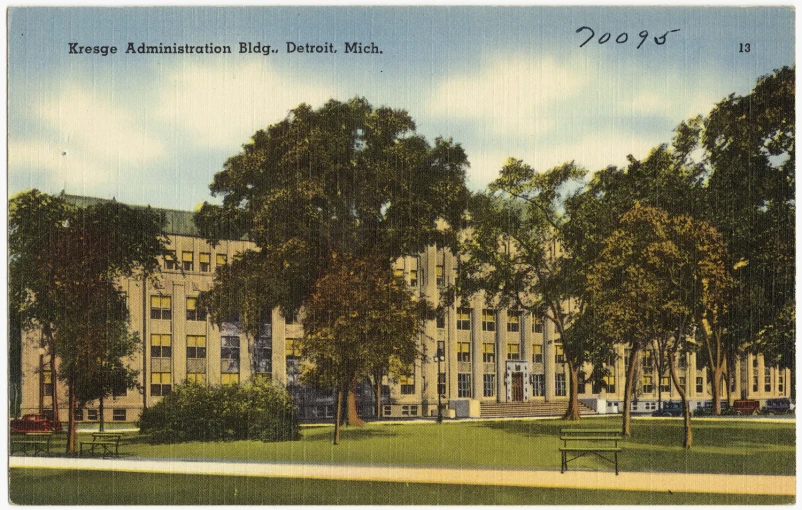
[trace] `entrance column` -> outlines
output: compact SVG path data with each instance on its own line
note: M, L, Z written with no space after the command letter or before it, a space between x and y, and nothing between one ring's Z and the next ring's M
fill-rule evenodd
M495 334L496 344L496 393L498 402L502 402L506 401L506 392L504 387L504 383L506 366L505 359L506 361L507 343L506 339L507 317L506 310L496 310L496 330Z

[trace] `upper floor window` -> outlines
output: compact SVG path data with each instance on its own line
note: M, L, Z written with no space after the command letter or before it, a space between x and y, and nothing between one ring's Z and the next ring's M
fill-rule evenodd
M509 310L507 313L508 316L507 329L508 332L520 332L520 322L521 312L514 310Z
M285 357L300 358L301 356L301 343L300 339L288 338L285 342Z
M227 263L227 255L218 253L217 255L216 253L216 265L219 266L225 266Z
M507 360L520 360L520 345L516 343L515 344L507 344Z
M471 330L471 308L457 308L457 313L456 330Z
M483 363L495 363L495 343L483 343Z
M458 342L457 347L457 362L471 362L470 347L470 343L466 342Z
M177 270L176 250L170 250L166 252L164 257L165 261L165 268L168 270Z
M532 347L533 351L533 356L532 361L535 363L543 363L543 344L533 344Z
M152 295L151 298L151 319L171 320L171 296Z
M190 321L206 321L206 311L198 308L198 299L195 297L188 297L186 307L186 319Z
M411 271L410 269L410 274L409 285L415 288L418 284L418 270L416 269L412 269Z
M559 363L563 363L565 362L565 358L563 345L555 343L555 362Z
M539 319L533 316L532 325L532 332L537 333L543 333L543 322Z
M491 309L483 309L482 314L482 331L489 331L491 332L496 330L495 311Z
M151 358L170 358L172 353L171 344L171 335L167 334L151 334Z
M437 265L436 268L436 285L440 287L444 286L445 284L444 273L444 266L442 265Z
M194 257L193 252L189 251L183 251L182 254L182 269L185 271L194 271Z
M201 272L209 272L211 268L211 253L199 253L199 268Z

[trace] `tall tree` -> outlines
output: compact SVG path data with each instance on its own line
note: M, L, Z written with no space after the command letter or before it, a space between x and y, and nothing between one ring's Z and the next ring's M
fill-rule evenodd
M279 306L285 316L292 316L310 299L319 280L331 270L337 257L356 260L369 255L388 270L397 257L418 253L431 243L456 249L456 232L461 228L468 193L464 183L467 159L460 145L438 137L432 145L415 132L415 124L407 112L384 107L374 109L366 100L357 98L344 103L332 100L316 110L302 103L283 120L255 133L239 154L230 158L211 184L212 195L222 195L222 206L205 203L195 217L199 230L213 243L224 237L247 236L257 247L243 254L234 278L220 272L211 294L235 295L252 310L251 318ZM242 282L254 278L261 284L241 287Z
M795 67L784 67L769 75L761 77L752 91L743 96L733 94L718 103L705 121L702 142L709 174L706 190L707 213L709 220L721 232L728 247L728 264L735 269L736 283L732 289L724 319L723 340L731 360L744 348L768 354L769 363L776 362L782 367L794 368L795 330L792 318L795 301Z
M165 239L161 231L163 219L151 209L133 208L113 202L103 202L85 207L73 206L61 197L53 197L34 190L12 197L9 208L9 234L11 302L26 328L42 329L52 360L60 359L60 371L52 377L65 381L69 391L68 414L69 420L67 452L75 452L74 411L79 402L90 400L109 393L106 376L119 375L120 358L114 357L117 352L122 356L129 355L128 315L120 311L122 297L117 283L120 279L142 273L150 274L158 269L158 256L164 252ZM132 374L126 371L126 380L130 383Z
M584 289L577 270L582 263L570 250L570 243L565 237L566 226L572 218L564 212L565 197L580 185L585 172L571 163L539 173L522 161L510 158L502 169L499 178L491 183L486 194L475 195L470 208L471 226L462 249L466 256L461 268L459 293L466 297L483 290L489 301L497 301L500 306L514 306L527 310L536 317L544 317L553 324L561 340L570 377L569 405L564 418L578 420L578 373L585 361L593 361L591 354L599 354L601 337L588 334L588 328L578 328L571 334L570 329L585 309Z
M412 365L418 357L417 339L423 332L423 320L433 314L433 310L425 300L415 300L402 278L396 278L383 262L368 256L357 259L334 255L330 271L317 281L314 292L306 302L303 319L304 335L302 354L305 359L304 379L319 386L335 388L336 402L334 445L340 442L340 418L344 399L358 379L382 371L386 373L390 360L395 359L400 365Z

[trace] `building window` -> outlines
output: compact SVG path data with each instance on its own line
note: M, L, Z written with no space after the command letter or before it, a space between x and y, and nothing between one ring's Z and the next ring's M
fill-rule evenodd
M486 397L491 397L495 396L495 374L484 374L483 377L483 395Z
M471 362L470 347L470 342L457 342L457 362Z
M404 275L404 271L403 268L394 268L393 273L394 277L397 278L403 279Z
M678 367L683 370L687 368L688 364L687 360L688 356L688 354L684 352L680 352L678 356Z
M438 394L442 396L446 396L446 373L442 372L438 374Z
M513 344L512 343L507 345L507 360L520 360L520 344L517 343Z
M495 363L496 358L495 353L495 343L483 343L482 346L483 352L482 354L484 363Z
M209 272L211 268L211 253L199 253L199 268L201 272Z
M609 374L604 377L604 380L606 387L608 393L615 393L616 389L616 377L614 373L613 374Z
M171 393L171 372L151 372L151 396L165 396Z
M151 334L151 357L156 358L167 358L171 357L171 335L159 334Z
M541 320L533 316L532 321L532 332L542 334L543 332L543 324Z
M544 374L535 374L533 377L533 392L534 396L545 396L545 378Z
M416 269L412 269L411 271L410 269L410 274L409 285L415 288L418 284L418 270Z
M456 330L471 330L471 308L457 308L457 313Z
M555 396L566 396L566 381L565 374L555 374Z
M445 325L446 321L444 315L440 316L436 316L436 325L437 329L445 329Z
M764 369L764 391L767 392L771 392L772 383L771 378L771 368L767 366Z
M128 390L125 379L120 378L115 381L112 387L112 397L114 398L119 397L123 397L127 395Z
M113 416L112 414L113 421L125 421L126 419L126 409L113 409Z
M654 352L651 350L647 350L643 352L642 363L643 368L650 371L654 364Z
M482 331L487 331L491 332L496 330L495 311L491 309L483 309L482 314Z
M165 269L170 270L177 270L176 250L170 250L165 253L164 259L165 263Z
M217 255L216 253L216 264L218 267L227 265L227 255L218 253Z
M784 394L784 374L782 370L783 369L779 369L777 378L778 382L777 386L777 390L780 395Z
M287 358L298 359L301 357L301 339L288 338L285 342L285 355Z
M187 335L187 381L203 384L205 382L206 364L206 337L199 335Z
M206 321L206 310L198 308L198 298L194 297L188 297L186 303L186 319L189 321Z
M669 377L661 377L660 380L660 391L663 392L670 392L671 388L670 385L670 381Z
M686 390L686 379L683 375L683 377L678 377L680 386L682 390Z
M221 384L235 384L239 383L240 362L240 340L239 336L223 336L221 339Z
M194 259L193 252L189 251L183 251L182 254L182 269L185 271L193 271L194 267Z
M87 420L90 421L97 421L98 419L98 410L96 409L87 409Z
M585 374L581 371L577 373L577 393L580 394L585 394Z
M643 393L653 393L654 391L653 382L653 378L650 376L643 376L642 379L642 389Z
M565 361L564 351L563 346L562 344L557 344L555 341L555 362L558 363L564 363Z
M272 348L271 337L263 333L254 344L254 352L253 356L254 362L254 373L258 375L272 374Z
M700 394L703 393L704 389L704 378L702 377L696 377L696 393Z
M151 319L171 320L171 296L151 295Z
M520 323L521 311L509 310L507 313L508 318L507 327L507 332L520 332Z
M532 359L534 363L543 363L543 344L532 344L533 353L533 357Z
M52 371L48 370L43 370L43 377L42 375L44 389L43 387L44 396L53 397L54 387L52 377Z
M436 284L438 287L442 287L445 285L444 272L444 266L442 265L437 265L436 268Z
M458 398L471 398L471 375L466 373L459 373L458 376Z
M400 375L398 379L400 387L400 391L402 395L415 395L415 382L414 373L410 375Z

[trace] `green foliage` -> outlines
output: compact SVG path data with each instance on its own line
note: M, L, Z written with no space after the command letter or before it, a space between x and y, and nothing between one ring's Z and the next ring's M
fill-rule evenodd
M176 386L173 391L153 407L145 409L140 419L140 433L149 434L151 442L172 443L191 441L254 439L265 441L279 441L294 440L300 437L296 413L296 407L290 395L283 389L259 380L245 385L230 385L219 387L209 387L189 382Z

